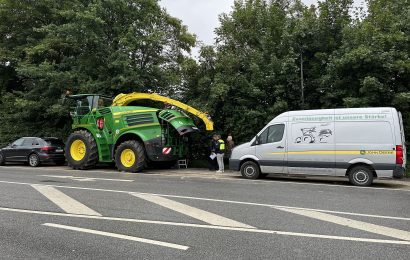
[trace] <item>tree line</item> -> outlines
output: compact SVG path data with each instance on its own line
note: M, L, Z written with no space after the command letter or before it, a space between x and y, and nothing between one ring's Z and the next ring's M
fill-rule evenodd
M51 136L66 137L71 125L67 109L61 102L61 96L68 90L74 93L99 93L114 96L119 93L138 92L155 92L178 99L209 113L219 133L232 133L237 142L247 141L276 115L289 110L348 107L393 106L402 111L407 129L410 129L410 2L406 0L366 0L366 9L354 8L352 0L322 0L315 6L306 6L299 0L236 0L230 13L220 14L220 26L215 28L216 36L215 43L209 46L201 46L197 60L189 56L191 49L198 44L195 37L179 19L171 16L154 0L0 0L0 143L6 143L19 136Z

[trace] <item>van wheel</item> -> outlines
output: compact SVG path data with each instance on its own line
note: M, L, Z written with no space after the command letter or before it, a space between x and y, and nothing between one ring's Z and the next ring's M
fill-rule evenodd
M349 172L349 180L353 185L358 186L369 186L372 184L373 180L373 174L372 172L368 167L364 166L357 166L352 168Z
M247 162L245 162L241 167L241 172L242 176L248 179L258 179L260 175L260 171L259 167L255 162L249 161Z

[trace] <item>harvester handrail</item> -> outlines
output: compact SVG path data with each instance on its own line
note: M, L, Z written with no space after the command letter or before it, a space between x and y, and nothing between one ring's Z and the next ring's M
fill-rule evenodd
M179 101L166 97L160 95L155 93L141 93L133 92L135 93L124 94L120 94L115 97L113 101L113 106L125 106L134 101L139 100L150 100L157 101L172 105L177 107L194 115L202 120L205 124L206 130L211 131L213 130L213 125L214 125L213 121L209 119L207 114Z

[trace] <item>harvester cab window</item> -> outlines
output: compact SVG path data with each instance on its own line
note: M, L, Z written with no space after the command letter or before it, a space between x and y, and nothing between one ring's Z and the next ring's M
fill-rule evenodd
M76 111L78 116L83 116L87 114L91 111L91 106L93 97L91 96L89 96L82 99L78 99L77 102L77 107Z
M98 109L110 106L112 101L111 99L101 96L93 96L92 103L92 109Z

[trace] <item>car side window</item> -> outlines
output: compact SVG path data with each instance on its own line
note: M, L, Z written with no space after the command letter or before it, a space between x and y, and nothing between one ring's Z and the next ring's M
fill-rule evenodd
M23 144L24 140L24 138L21 138L12 143L13 148L15 146L21 146Z
M269 127L269 130L267 138L267 143L272 143L281 141L283 138L285 126L284 124L276 124L278 125L273 125Z
M283 138L285 126L284 124L279 124L275 125L272 125L267 128L260 136L260 144L272 143L281 141Z
M33 146L40 146L41 142L41 139L34 139L32 143Z
M22 146L32 146L33 140L32 138L28 138L24 139Z
M263 131L259 136L259 144L263 144L267 143L267 139L269 128L269 127Z

